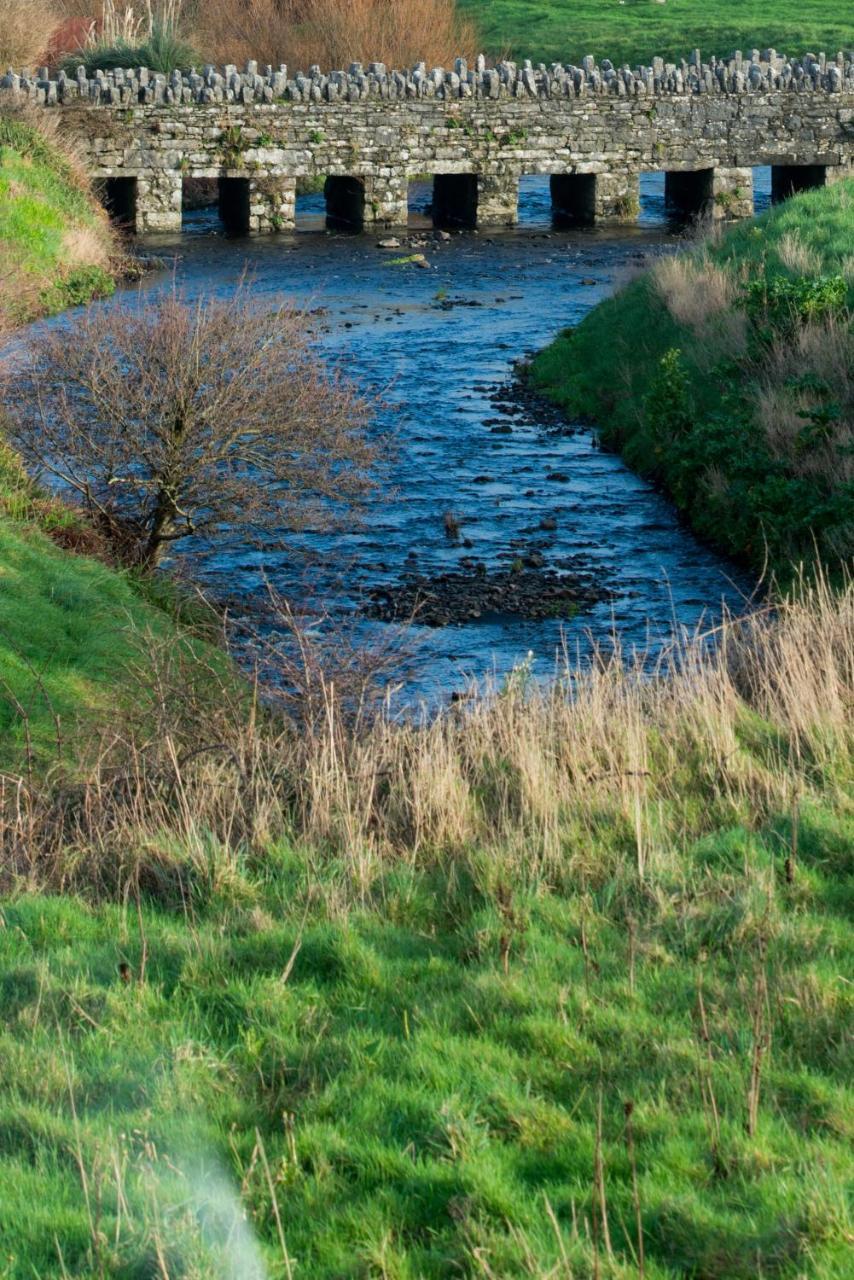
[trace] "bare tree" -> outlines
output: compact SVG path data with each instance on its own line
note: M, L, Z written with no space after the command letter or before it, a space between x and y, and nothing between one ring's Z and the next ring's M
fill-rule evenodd
M7 434L27 465L73 491L100 522L122 532L138 564L153 570L169 546L190 535L240 536L333 523L336 509L348 509L370 490L377 451L365 434L369 408L350 382L325 368L314 349L305 315L287 306L268 311L255 304L245 283L230 298L189 301L175 288L155 298L141 292L128 307L93 308L70 326L41 331L31 339L23 362L6 369L0 389L8 421Z

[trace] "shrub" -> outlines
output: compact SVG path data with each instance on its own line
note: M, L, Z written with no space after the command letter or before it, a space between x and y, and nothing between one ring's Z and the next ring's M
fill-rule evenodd
M779 275L763 276L750 282L744 294L743 304L758 337L763 340L770 340L779 335L790 335L801 325L809 321L818 321L840 313L845 306L847 295L847 282L842 274L812 276L803 276L792 278Z
M245 536L260 528L282 532L307 520L329 523L331 510L357 500L370 486L368 470L376 455L363 433L368 408L345 381L328 376L313 352L303 315L284 307L272 312L253 306L245 286L226 301L188 302L174 291L154 302L140 295L134 308L90 311L76 323L72 341L58 328L31 340L24 363L14 362L0 385L8 417L10 441L30 467L54 477L64 490L76 494L102 527L117 530L117 544L130 538L136 563L153 570L173 543L192 535L224 539Z

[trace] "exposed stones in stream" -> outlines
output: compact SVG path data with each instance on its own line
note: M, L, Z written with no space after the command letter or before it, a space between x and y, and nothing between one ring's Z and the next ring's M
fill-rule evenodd
M403 621L411 619L421 625L434 627L475 622L481 619L507 615L533 620L572 618L582 609L608 598L609 592L582 577L528 564L521 559L509 568L489 571L483 566L439 574L433 577L414 576L397 584L375 588L369 593L368 616L383 621Z

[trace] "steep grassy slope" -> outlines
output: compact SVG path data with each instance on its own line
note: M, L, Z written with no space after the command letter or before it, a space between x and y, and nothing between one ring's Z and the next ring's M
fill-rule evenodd
M62 759L72 768L91 732L115 725L122 716L135 714L151 696L152 657L160 643L173 647L175 661L214 657L207 644L178 624L179 600L168 584L149 583L110 566L86 551L103 554L106 550L92 529L67 507L43 494L23 476L16 459L0 445L0 768L41 771L50 760ZM226 660L214 659L221 673L227 672Z
M774 47L793 56L808 50L832 52L854 45L854 18L846 5L830 0L670 0L665 3L643 0L459 0L462 12L474 21L487 48L495 54L508 51L515 57L576 62L587 53L621 62L648 63L654 55L676 58L685 57L697 45L705 55L727 55L735 49Z
M95 203L85 181L60 142L53 117L39 118L33 113L14 109L7 103L0 106L0 282L2 286L0 329L112 292L114 284L110 263L116 247L106 217Z
M575 331L567 331L535 359L531 373L533 384L566 409L597 421L606 444L621 450L632 466L662 483L703 535L760 569L766 563L784 579L795 561L819 558L832 567L849 561L854 549L854 334L850 320L854 293L854 183L849 182L798 196L756 221L738 226L696 252L668 260L595 309Z

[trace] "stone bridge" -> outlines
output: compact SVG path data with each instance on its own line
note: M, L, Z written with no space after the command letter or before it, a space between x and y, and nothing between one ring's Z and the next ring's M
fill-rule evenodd
M294 227L297 183L323 178L329 221L345 226L406 224L408 181L416 175L433 178L433 220L440 226L508 226L516 221L520 177L529 174L550 175L555 219L569 224L632 219L638 211L640 172L664 171L668 201L684 214L728 218L752 214L752 166L771 165L774 198L854 175L854 53L807 55L797 61L758 50L704 63L698 50L679 64L654 59L651 66L632 69L586 58L578 65L457 62L453 71L418 66L402 74L375 63L325 75L315 66L306 74L256 67L158 75L143 69L86 75L5 75L0 88L62 113L65 125L77 138L110 210L140 234L180 229L185 180L216 180L222 219L236 233L272 232Z

